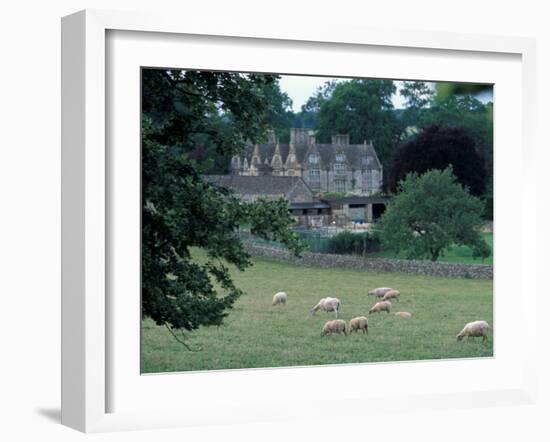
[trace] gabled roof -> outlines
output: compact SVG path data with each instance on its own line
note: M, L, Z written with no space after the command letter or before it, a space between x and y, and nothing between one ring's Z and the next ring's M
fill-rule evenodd
M313 195L313 193L307 184L303 181L301 177L291 176L272 176L268 175L260 176L219 175L204 175L203 178L209 182L223 187L232 189L239 194L254 195L275 195L288 195L294 190L297 185L301 184L306 187L309 192Z

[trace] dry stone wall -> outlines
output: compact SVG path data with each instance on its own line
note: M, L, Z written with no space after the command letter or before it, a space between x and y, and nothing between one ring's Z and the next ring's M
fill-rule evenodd
M267 258L273 260L307 266L312 266L324 268L337 268L378 272L393 272L418 275L460 278L493 279L493 265L467 264L410 260L388 259L370 259L357 256L304 252L300 258L296 257L284 249L274 247L254 245L249 243L245 243L245 250L253 256Z

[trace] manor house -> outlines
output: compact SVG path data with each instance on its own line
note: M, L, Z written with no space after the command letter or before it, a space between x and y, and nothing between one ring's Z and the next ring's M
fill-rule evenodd
M345 193L359 195L371 195L381 190L383 174L382 167L372 143L354 144L349 144L349 135L333 135L331 144L322 144L316 143L315 139L308 129L292 128L290 132L290 143L281 145L272 133L269 138L267 143L248 146L243 156L234 156L231 161L231 174L242 176L288 176L301 177L312 190L317 193Z

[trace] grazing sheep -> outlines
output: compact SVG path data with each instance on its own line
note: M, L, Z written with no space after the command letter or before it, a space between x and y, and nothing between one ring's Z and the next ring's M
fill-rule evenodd
M361 317L355 317L350 320L349 328L349 332L351 335L351 332L356 331L362 330L364 334L368 334L368 321L367 317L363 316L359 316Z
M369 311L369 314L377 312L380 313L378 312L386 311L389 315L391 307L391 303L388 301L379 301L381 302L377 302Z
M469 338L474 337L478 337L483 336L482 342L488 342L488 332L489 326L487 322L482 320L471 322L466 324L462 330L456 337L457 341L461 341L465 337Z
M335 311L335 317L337 318L341 303L338 298L326 297L328 298L322 298L310 311L310 315L315 315L316 312L320 310L327 312Z
M341 334L343 333L346 337L347 336L346 327L346 323L345 321L340 319L335 319L337 320L333 320L326 322L322 329L321 334L321 336L326 336L324 335L335 333Z
M381 288L376 288L368 292L368 296L375 296L380 298L384 296L386 292L388 292L392 290L392 288L386 287L379 287Z
M390 299L395 299L397 302L400 295L400 292L397 290L390 290L383 295L382 301L386 301Z
M273 297L272 302L272 306L274 306L282 304L286 306L286 301L287 303L288 296L286 292L277 292Z
M397 312L394 314L403 318L408 318L412 317L412 314L410 312L400 311L401 312Z

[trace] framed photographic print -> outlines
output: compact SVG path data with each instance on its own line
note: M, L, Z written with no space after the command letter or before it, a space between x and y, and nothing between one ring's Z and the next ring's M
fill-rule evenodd
M63 19L63 329L62 422L83 432L315 417L328 411L327 404L339 401L338 414L353 416L372 410L457 407L531 402L534 390L533 341L535 323L528 320L521 336L514 332L513 323L527 317L528 294L533 288L530 248L534 247L532 178L531 103L534 95L533 42L527 39L334 28L325 34L311 27L288 33L266 28L214 29L199 21L182 25L168 18L87 10Z

